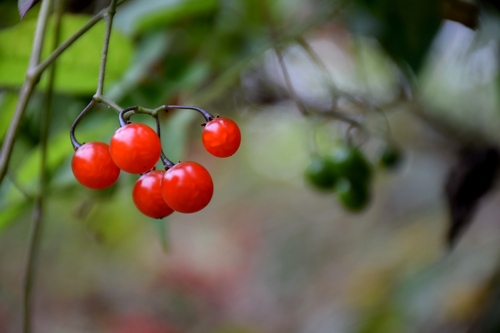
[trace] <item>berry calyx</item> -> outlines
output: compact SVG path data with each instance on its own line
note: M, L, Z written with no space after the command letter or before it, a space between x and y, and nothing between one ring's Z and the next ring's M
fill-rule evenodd
M163 198L167 204L174 210L183 213L193 213L198 211L207 206L211 199L213 194L213 181L208 171L201 165L195 162L186 161L177 164L165 171L161 185L161 190Z
M112 137L110 143L110 151L112 159L119 168L127 172L135 174L140 174L151 170L159 160L161 152L161 143L157 134L153 129L146 125L138 123L131 123L119 128Z
M106 143L98 142L89 142L78 147L75 152L72 159L72 170L75 177L81 184L89 188L98 190L107 188L114 184L118 178L121 170L118 167L113 161L110 154L109 147Z
M209 153L217 157L224 158L232 156L239 148L241 141L241 133L239 127L233 120L226 118L216 118L207 122L204 127L202 134L202 141L205 148Z
M136 182L133 188L132 196L134 204L141 213L149 217L159 219L163 218L173 213L175 211L167 205L162 196L161 189L161 183L164 175L164 171L153 170L141 176Z

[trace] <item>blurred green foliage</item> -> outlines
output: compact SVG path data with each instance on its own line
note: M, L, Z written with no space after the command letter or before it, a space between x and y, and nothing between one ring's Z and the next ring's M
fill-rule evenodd
M152 333L181 332L241 333L246 332L342 332L365 333L435 331L465 327L480 308L485 281L496 258L496 249L479 253L477 242L462 249L463 256L440 260L440 234L445 217L440 200L440 181L449 158L441 142L414 118L412 109L432 109L431 120L437 118L453 129L471 129L471 133L498 141L498 60L490 55L498 50L498 12L485 11L482 29L475 31L442 19L439 1L346 0L129 0L118 9L111 40L104 95L122 106L140 105L151 108L164 104L191 104L237 120L244 136L240 152L228 161L215 160L200 149L200 116L184 109L160 115L164 153L173 160L200 159L214 176L216 194L211 205L198 215L168 217L168 223L143 218L134 208L129 192L137 177L122 173L116 186L101 192L85 190L72 178L69 127L95 93L104 29L101 21L58 60L48 151L47 227L40 276L40 304L40 326L74 332L135 333L123 327L148 327ZM44 101L45 75L27 108L6 179L0 186L0 332L8 331L18 323L17 288L33 198L39 192L40 158L40 116ZM377 160L390 132L406 156L393 174L375 171L361 206L370 208L359 215L347 214L334 196L319 196L304 185L303 173L314 151L329 151L347 136L349 129L327 113L334 107L374 130L369 139L353 134L370 163ZM12 117L29 58L38 5L21 22L17 18L17 1L0 1L0 143ZM119 124L115 112L98 105L82 121L75 134L80 141L108 141ZM68 0L63 22L62 41L86 22L107 1L89 1L80 12L77 0ZM320 112L312 119L298 114L272 47L283 45L284 59L298 96ZM418 97L382 109L379 105L399 100L402 88L412 89ZM498 242L497 229L485 223L484 232L492 243ZM52 24L49 29L43 55L49 55L53 37ZM320 62L296 40L308 41ZM154 126L153 120L137 115L133 119ZM412 87L401 85L401 73L405 74ZM366 109L360 109L357 96L366 99ZM484 214L497 216L493 207Z
M57 61L58 68L55 80L55 91L62 93L75 94L89 94L95 91L96 79L99 69L101 55L102 39L105 29L104 23L100 22L68 49ZM20 87L24 81L31 52L31 47L36 25L36 19L25 20L16 25L0 31L0 73L0 86L7 87ZM111 36L110 51L108 55L107 78L108 82L112 83L120 78L128 65L132 50L132 46L128 38L124 38L120 33L116 32ZM61 27L61 39L66 40L89 20L91 16L83 15L64 15ZM54 44L53 37L53 21L49 25L44 50L42 57L46 57L51 51L50 47ZM46 74L38 86L42 89L46 86Z

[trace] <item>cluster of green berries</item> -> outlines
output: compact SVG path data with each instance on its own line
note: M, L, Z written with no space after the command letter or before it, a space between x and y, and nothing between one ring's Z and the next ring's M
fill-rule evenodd
M91 142L81 145L75 144L75 153L72 160L72 170L75 177L81 184L89 188L98 190L107 188L114 184L117 180L121 171L140 175L133 188L132 195L133 201L138 210L145 215L152 218L162 218L171 214L175 211L183 213L194 213L206 207L212 198L214 187L210 173L199 163L191 161L186 161L175 164L169 161L163 154L159 134L150 127L141 123L124 123L113 135L109 144L101 142ZM202 135L202 142L206 150L211 154L217 157L223 158L231 156L238 150L241 140L241 133L236 123L230 119L210 116L204 125ZM161 159L165 166L165 170L155 170L156 163Z
M343 145L336 148L332 153L325 155L314 155L309 165L305 171L305 178L312 186L322 191L335 193L341 205L351 212L357 212L361 211L367 207L370 201L371 193L371 185L373 177L373 166L367 159L364 154L358 147L347 145ZM399 150L392 146L386 146L379 158L379 165L389 168L395 167L400 162L400 155Z

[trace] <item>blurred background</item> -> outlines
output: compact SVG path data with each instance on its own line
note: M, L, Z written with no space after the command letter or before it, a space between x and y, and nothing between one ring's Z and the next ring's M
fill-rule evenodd
M45 199L47 204L34 286L33 325L35 333L81 332L126 333L293 333L498 332L500 231L498 218L500 198L494 187L470 199L472 217L461 222L450 218L450 208L461 204L444 187L450 183L469 194L458 174L481 177L482 169L459 153L466 149L474 156L499 143L499 54L500 15L495 1L377 0L129 0L117 10L110 48L104 95L124 107L136 105L152 108L165 104L194 105L235 120L242 130L242 147L232 158L218 159L206 153L201 142L201 116L189 110L173 111L161 116L163 149L170 160L194 160L204 165L213 176L215 191L210 205L196 214L175 213L163 220L153 220L141 215L132 204L131 189L138 176L122 173L117 184L103 191L89 191L75 181L71 171L72 147L68 136L71 124L95 93L104 29L102 21L71 47L57 62L54 103L50 123L48 159L49 184ZM43 77L28 107L6 179L0 185L0 332L20 332L22 285L34 197L39 194L40 118L47 78ZM347 141L357 144L373 166L369 203L361 212L352 212L340 203L334 192L318 192L303 175L316 152L326 153ZM16 0L0 0L0 139L8 127L27 68L39 4L20 22ZM119 125L116 112L98 105L82 121L75 134L80 141L108 141ZM109 1L66 1L61 40L70 36ZM398 148L402 158L395 168L380 167L380 150L389 145ZM451 248L446 236L453 226L462 230ZM49 54L53 37L50 25L44 55ZM154 125L146 116L134 116L134 120ZM496 177L484 180L494 185Z

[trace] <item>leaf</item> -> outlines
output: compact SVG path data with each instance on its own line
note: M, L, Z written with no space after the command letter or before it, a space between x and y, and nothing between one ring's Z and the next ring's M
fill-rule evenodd
M21 20L22 19L23 19L27 12L37 4L40 0L18 0L18 8Z
M105 26L104 22L99 22L72 45L57 59L57 68L55 80L55 91L64 93L81 94L88 94L94 92L96 88L99 71ZM30 56L33 37L36 26L36 20L26 20L11 28L0 30L0 86L9 87L19 87L23 84ZM114 30L112 33L107 61L106 74L106 84L108 85L115 81L119 80L129 65L132 52L132 45L130 40ZM63 16L61 31L61 40L66 40L88 21L91 17L84 15L68 15ZM53 44L53 35L50 31L53 25L52 18L49 23L49 31L45 42L46 46ZM43 89L47 81L47 76L43 76L38 88ZM49 56L49 47L44 47L43 58Z

